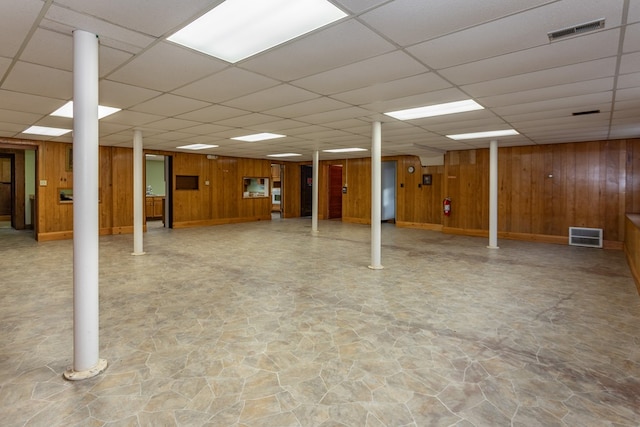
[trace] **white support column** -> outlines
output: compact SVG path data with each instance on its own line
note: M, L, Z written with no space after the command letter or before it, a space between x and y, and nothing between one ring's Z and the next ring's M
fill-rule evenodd
M318 234L318 211L319 177L319 150L315 150L313 153L312 178L312 234Z
M372 125L371 173L371 262L370 269L382 269L381 260L381 192L381 123L376 121Z
M99 247L98 176L99 164L98 125L98 42L97 35L76 29L73 34L74 49L73 56L74 123L73 128L73 188L74 192L73 209L73 273L74 295L74 354L73 367L64 373L65 379L78 380L94 377L104 371L107 366L106 360L99 358Z
M497 237L498 219L498 141L493 139L490 143L490 150L489 195L489 244L487 248L498 249Z
M134 130L133 141L133 203L134 213L133 221L134 227L134 247L132 255L141 255L145 254L143 246L144 207L143 176L143 163L144 159L143 152L143 148L142 131L138 130Z

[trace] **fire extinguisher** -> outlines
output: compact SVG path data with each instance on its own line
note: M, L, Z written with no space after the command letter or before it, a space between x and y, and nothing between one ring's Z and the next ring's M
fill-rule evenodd
M443 200L443 214L448 217L449 215L450 217L451 209L451 199L448 197Z

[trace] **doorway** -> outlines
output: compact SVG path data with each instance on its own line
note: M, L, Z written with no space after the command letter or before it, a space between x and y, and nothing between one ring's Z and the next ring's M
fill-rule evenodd
M3 228L10 228L14 225L12 223L13 187L13 182L14 156L9 154L0 154L0 226Z
M312 175L313 170L312 166L306 165L301 165L301 191L300 200L301 206L300 217L307 217L312 215L313 183L314 185Z
M342 165L329 165L329 172L328 199L329 203L328 219L342 219L342 189L343 185L342 180L342 172L343 168Z
M11 228L17 230L34 229L38 226L35 222L36 197L36 149L17 146L0 146L0 228Z
M396 161L383 161L381 166L381 192L382 190L381 201L382 205L381 210L381 221L395 222L396 214Z
M279 219L283 218L283 207L282 198L283 188L282 184L283 170L282 171L283 165L279 164L271 164L271 171L271 218L274 219Z
M163 155L153 154L145 154L145 215L147 230L155 228L172 228L173 222L172 201L172 157Z

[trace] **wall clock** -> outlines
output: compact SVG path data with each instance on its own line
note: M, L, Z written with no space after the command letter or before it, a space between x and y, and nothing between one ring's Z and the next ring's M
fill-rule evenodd
M415 167L413 166L409 166L407 169L408 173L414 173L415 169Z

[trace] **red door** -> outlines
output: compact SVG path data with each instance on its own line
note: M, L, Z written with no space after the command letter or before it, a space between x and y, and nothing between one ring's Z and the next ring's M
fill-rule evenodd
M329 167L329 212L328 219L342 218L342 165L333 165Z

